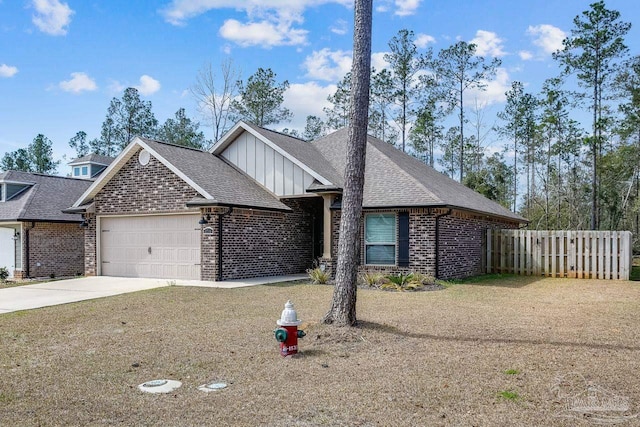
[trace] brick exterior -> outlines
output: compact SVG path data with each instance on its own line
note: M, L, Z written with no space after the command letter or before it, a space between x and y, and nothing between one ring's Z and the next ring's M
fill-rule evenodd
M59 277L81 275L83 271L84 245L84 233L77 223L64 223L36 222L32 223L24 223L23 228L24 232L28 233L28 251L27 245L23 244L22 259L23 270L15 273L16 278ZM28 271L25 271L27 267L25 261L28 255ZM27 240L23 237L23 242Z
M403 210L409 212L409 267L387 266L365 266L364 219L360 225L360 271L377 272L388 274L416 272L437 276L441 279L459 278L482 274L483 261L484 239L487 228L517 228L518 224L494 218L456 211L449 214L448 210L420 208ZM332 211L332 258L330 262L323 260L333 275L337 258L340 217L340 211ZM386 213L399 212L396 210L365 210L363 214L374 212ZM439 228L438 239L438 256L436 257L436 222ZM439 265L436 271L436 258Z
M100 191L94 199L95 203L95 211L97 215L110 214L134 214L183 212L193 210L186 207L187 202L197 197L198 193L189 185L152 156L147 166L139 165L137 152L127 162L118 172Z
M313 263L313 244L312 231L314 218L321 214L322 198L282 199L283 203L292 208L293 212L277 213L243 210L236 210L229 216L223 218L223 280L300 273L311 267Z
M282 199L293 212L279 213L235 208L231 214L222 217L223 238L222 251L222 280L297 273L303 272L313 264L314 250L319 236L313 236L317 223L322 217L322 197L317 197ZM409 212L409 267L364 265L364 220L361 220L360 271L401 272L417 272L439 276L443 279L463 277L482 273L484 237L487 228L515 228L519 224L458 211L420 208L404 210ZM152 156L148 166L139 165L135 154L94 198L96 215L141 215L152 213L200 212L186 207L186 203L198 195L196 191ZM227 210L205 209L201 213L211 213L211 219L207 225L202 227L201 242L201 279L206 280L218 280L218 214ZM91 222L84 232L84 270L86 275L97 275L95 215L87 214ZM333 275L337 255L340 211L331 211L331 260L320 260ZM369 210L365 212L397 212L397 210ZM436 246L436 234L439 238Z
M313 265L313 241L312 232L314 220L321 212L323 200L319 197L306 198L281 200L294 212L278 213L244 209L234 209L231 214L222 218L223 230L223 280L300 273ZM96 215L139 215L147 213L172 213L194 211L186 207L186 203L198 195L194 189L153 157L147 166L139 165L136 154L130 159L94 198ZM205 209L200 213L212 215L209 223L202 227L201 238L201 280L218 280L218 213L224 213L226 209ZM96 239L95 216L87 213L86 218L92 219L85 231L85 275L97 275Z
M438 261L439 267L438 272L440 277L445 279L466 277L483 274L484 254L486 235L486 229L491 228L504 229L517 228L517 224L499 220L492 220L473 215L467 215L457 212L452 215L444 216L439 219L439 254Z
M84 215L85 219L88 221L88 225L84 230L84 271L86 276L93 276L97 275L97 264L96 233L96 219L94 214L89 213Z

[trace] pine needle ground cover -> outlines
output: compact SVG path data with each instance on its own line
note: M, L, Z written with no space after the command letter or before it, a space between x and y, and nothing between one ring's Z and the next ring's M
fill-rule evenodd
M93 425L366 426L409 425L589 425L589 417L579 422L566 411L568 393L579 394L586 389L581 379L628 400L627 416L640 413L640 285L630 282L507 277L474 283L453 285L440 291L395 293L359 289L358 295L359 328L334 328L318 324L330 303L332 288L326 285L293 284L225 290L221 289L169 287L156 290L0 316L0 424L15 426ZM297 358L281 358L272 332L286 300L292 300L308 335L299 342L301 353ZM182 387L171 393L154 395L139 392L137 384L163 378L182 381ZM228 388L210 393L199 391L197 386L216 381L226 381Z

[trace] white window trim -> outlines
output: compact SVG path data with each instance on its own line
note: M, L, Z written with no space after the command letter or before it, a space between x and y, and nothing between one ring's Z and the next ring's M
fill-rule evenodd
M365 266L382 267L398 266L398 217L397 212L370 212L365 214L363 229L363 243L364 247L363 256L363 263ZM395 242L376 242L375 244L371 244L367 243L366 238L366 217L370 215L393 215L395 223ZM383 245L387 246L392 245L394 246L394 260L393 264L377 264L367 263L367 246L381 246Z

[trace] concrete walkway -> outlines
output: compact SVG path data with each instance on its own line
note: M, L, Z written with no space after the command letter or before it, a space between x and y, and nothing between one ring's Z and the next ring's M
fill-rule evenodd
M112 277L102 276L71 279L0 289L0 314L4 313L69 303L169 286L190 286L220 288L235 288L298 280L308 278L306 274L267 277L219 282L214 282L190 280L174 280Z

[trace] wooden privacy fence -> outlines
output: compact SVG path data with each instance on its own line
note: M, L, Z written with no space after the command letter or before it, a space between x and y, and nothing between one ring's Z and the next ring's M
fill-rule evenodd
M621 280L628 280L632 263L631 231L544 231L522 230L494 230L488 229L486 241L486 273L505 273L554 277L585 278Z

